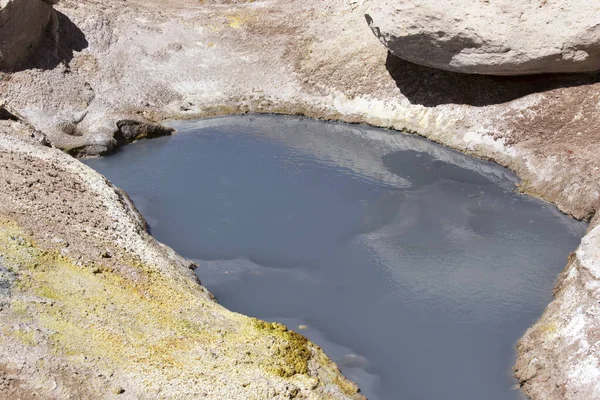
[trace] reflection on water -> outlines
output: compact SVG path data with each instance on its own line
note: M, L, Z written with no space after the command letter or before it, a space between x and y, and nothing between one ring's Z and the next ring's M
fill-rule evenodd
M253 316L282 322L320 344L349 378L355 380L370 399L488 399L519 399L510 370L514 357L514 344L550 300L554 281L586 227L560 214L552 206L513 192L514 177L506 170L417 138L376 129L284 117L244 116L173 124L180 132L175 136L136 143L107 158L88 160L88 164L128 191L149 222L154 236L187 257L199 260L199 278L227 308Z

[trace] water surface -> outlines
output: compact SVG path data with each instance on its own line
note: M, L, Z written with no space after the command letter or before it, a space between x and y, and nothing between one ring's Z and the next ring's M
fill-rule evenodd
M550 300L554 280L566 263L566 255L575 249L586 226L559 213L553 206L514 192L515 177L504 168L457 153L419 138L361 126L319 122L305 119L267 116L239 116L196 122L177 122L178 135L131 144L110 157L88 160L88 164L127 191L149 222L153 235L183 255L199 261L198 276L225 307L251 316L282 322L317 342L370 399L485 400L522 398L511 375L515 342L537 318Z

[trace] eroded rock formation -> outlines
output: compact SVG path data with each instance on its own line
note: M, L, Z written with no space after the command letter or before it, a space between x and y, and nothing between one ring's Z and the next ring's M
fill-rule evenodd
M373 0L367 14L367 19L374 33L396 56L418 64L463 73L499 75L516 75L546 73L587 72L600 70L600 3L583 0L493 0L487 1L435 0L400 1L394 0Z

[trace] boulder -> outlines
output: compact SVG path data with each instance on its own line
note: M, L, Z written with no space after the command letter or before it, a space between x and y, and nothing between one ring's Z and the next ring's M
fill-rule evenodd
M56 23L56 15L51 5L59 2L56 0L0 0L0 70L9 69L26 60L34 52L44 33Z
M396 56L414 63L450 71L474 74L505 75L520 75L544 73L568 73L600 71L600 2L585 0L371 0L366 18L373 32L388 49Z
M154 138L171 135L175 130L172 128L166 127L158 124L146 123L134 120L121 120L117 122L118 131L116 137L117 141L121 144L124 144L132 142L136 140Z

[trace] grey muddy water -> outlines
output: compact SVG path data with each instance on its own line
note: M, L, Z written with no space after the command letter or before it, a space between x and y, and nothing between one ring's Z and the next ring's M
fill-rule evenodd
M472 158L417 137L368 127L275 116L241 116L172 124L179 132L173 136L135 143L110 156L85 161L128 192L149 223L153 235L183 255L198 261L201 282L229 309L260 318L283 323L319 344L369 399L486 400L522 398L511 375L516 341L541 313L551 299L554 281L587 228L585 224L572 220L544 202L516 193L514 175L497 165Z

